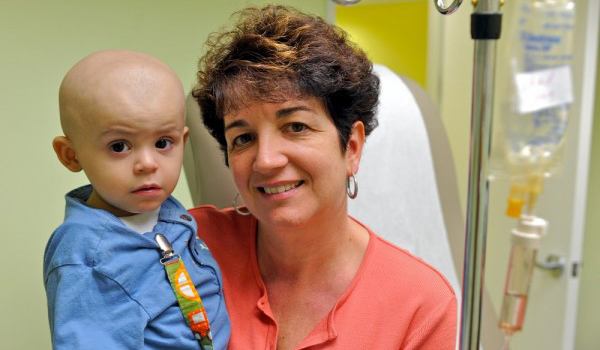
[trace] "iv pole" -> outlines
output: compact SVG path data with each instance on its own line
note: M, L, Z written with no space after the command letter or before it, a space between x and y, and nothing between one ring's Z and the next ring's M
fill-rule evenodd
M492 125L494 81L495 73L496 40L500 37L501 23L500 0L472 0L474 11L471 17L471 35L474 41L474 57L472 97L471 145L469 167L468 198L462 295L460 339L459 350L479 350L480 340L481 311L484 275L487 224L488 185L488 164ZM445 7L443 0L434 0L436 7L441 14L448 15L458 9L463 0L454 0L450 6Z

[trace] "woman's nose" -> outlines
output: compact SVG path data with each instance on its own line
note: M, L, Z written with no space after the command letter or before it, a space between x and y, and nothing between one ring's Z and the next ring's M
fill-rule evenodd
M288 160L285 150L285 142L279 138L275 137L262 137L264 138L259 138L257 152L253 165L253 169L254 171L266 174L283 167L287 164Z
M158 168L158 163L155 156L157 156L153 152L145 150L139 151L138 157L134 166L134 171L138 174L155 172Z

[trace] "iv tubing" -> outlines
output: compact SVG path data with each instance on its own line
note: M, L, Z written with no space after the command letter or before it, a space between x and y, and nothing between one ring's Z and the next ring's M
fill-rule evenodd
M508 350L510 349L509 345L510 346L511 335L504 334L503 342L498 349L499 350Z

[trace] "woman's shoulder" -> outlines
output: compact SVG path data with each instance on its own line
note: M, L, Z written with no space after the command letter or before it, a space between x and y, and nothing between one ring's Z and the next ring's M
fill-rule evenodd
M387 279L388 281L406 286L410 289L414 286L418 287L422 292L430 291L439 296L443 296L454 298L455 294L451 285L443 275L436 269L425 261L406 250L380 237L371 232L371 239L373 243L371 262L371 269L378 271L385 271L386 276L381 276L382 279Z
M224 244L235 239L238 245L245 237L249 239L256 226L256 220L252 215L245 216L238 214L231 208L219 209L212 205L203 205L187 210L193 216L197 223L198 227L198 236L207 243L209 247L217 241Z
M224 225L222 224L237 225L246 225L254 219L251 215L245 216L239 214L232 208L219 209L213 205L202 205L189 209L188 212L195 218L200 219L204 219L207 225L215 224Z
M187 210L187 211L195 217L213 217L217 219L222 218L230 217L235 212L230 208L220 209L213 205L201 205Z

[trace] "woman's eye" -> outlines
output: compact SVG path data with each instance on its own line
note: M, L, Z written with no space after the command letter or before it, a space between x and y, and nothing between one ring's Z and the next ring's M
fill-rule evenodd
M111 144L110 144L109 148L110 148L112 152L118 153L122 153L127 151L131 149L130 148L128 144L126 142L122 141L118 141Z
M290 131L297 133L301 132L307 129L307 127L305 124L301 123L291 123L289 126Z
M247 133L248 134L243 134L238 136L233 139L232 143L233 147L238 147L243 146L247 144L252 141L253 138L252 135Z
M171 147L173 142L171 140L167 139L160 139L155 143L155 147L159 149L168 149Z

